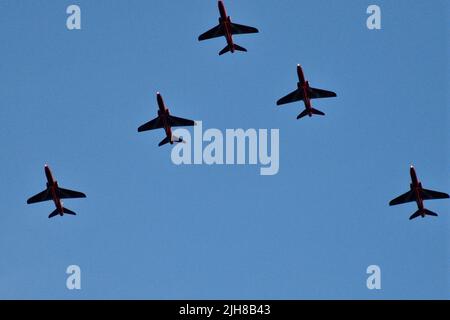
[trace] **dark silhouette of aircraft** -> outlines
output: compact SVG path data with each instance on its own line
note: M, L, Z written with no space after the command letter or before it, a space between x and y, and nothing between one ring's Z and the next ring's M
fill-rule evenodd
M166 137L157 145L160 146L164 145L168 143L172 144L175 142L184 142L182 137L177 137L172 135L171 127L186 126L195 126L195 121L181 118L170 115L169 109L165 105L161 94L157 91L157 100L159 109L158 112L158 117L146 123L138 128L138 132L142 132L162 128L166 131Z
M223 55L224 53L229 52L233 53L237 50L238 51L248 52L246 49L234 43L231 35L242 34L259 33L258 29L251 27L243 25L232 23L230 18L227 14L224 6L223 1L219 1L218 4L220 14L219 21L219 25L206 32L199 36L199 41L201 41L218 37L225 36L227 42L227 46L219 52L219 55Z
M57 182L53 177L50 168L45 164L45 173L47 180L47 188L43 191L28 199L26 204L29 204L52 200L54 201L56 208L49 216L49 219L59 214L61 217L64 214L76 215L76 213L64 207L61 199L74 198L84 198L87 196L81 192L60 188Z
M410 190L407 192L392 200L389 204L391 206L411 202L415 201L417 203L418 209L409 219L411 220L419 216L423 218L427 215L432 216L438 216L437 214L429 210L424 208L423 200L442 199L449 198L448 194L431 190L423 189L421 183L418 179L415 170L412 165L410 168L410 173L412 182L410 185Z
M297 65L297 70L299 81L297 84L298 88L296 90L282 98L277 101L277 105L281 105L294 102L304 100L305 110L297 116L297 120L307 115L310 117L314 114L317 115L325 115L325 113L313 108L311 104L311 99L335 97L338 96L333 92L315 88L309 86L309 82L305 80L305 79L301 65Z

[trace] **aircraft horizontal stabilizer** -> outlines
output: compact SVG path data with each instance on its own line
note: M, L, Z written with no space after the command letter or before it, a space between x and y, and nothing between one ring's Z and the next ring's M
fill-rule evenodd
M222 55L230 51L230 47L228 45L218 53L220 54L218 55Z
M187 143L182 139L184 138L180 137L172 136L172 142L181 143Z
M426 215L433 216L437 216L439 215L427 209L424 209Z
M313 108L311 108L311 113L315 115L320 115L324 116L326 114L321 111ZM309 115L308 109L305 109L302 113L297 116L297 119L303 118L304 117L308 115Z
M306 108L305 110L300 113L297 117L297 120L304 117L308 115L308 112Z
M158 145L160 147L170 142L170 141L169 137L167 137L163 139Z
M245 52L247 52L247 49L244 48L236 44L233 44L234 50Z
M58 209L56 209L47 217L50 218L54 217L58 215L59 215Z
M238 45L234 44L233 45L233 49L236 51L248 52L246 51L248 50ZM230 45L229 47L228 45L218 53L220 54L218 55L222 55L230 51L231 51Z
M74 215L76 215L76 213L66 208L63 208L63 212L67 214Z
M418 209L409 219L411 220L416 218L420 216L426 216L424 215L434 216L438 216L437 214L427 209Z
M311 110L312 114L319 115L325 116L324 115L326 114L321 111L313 108L311 108Z

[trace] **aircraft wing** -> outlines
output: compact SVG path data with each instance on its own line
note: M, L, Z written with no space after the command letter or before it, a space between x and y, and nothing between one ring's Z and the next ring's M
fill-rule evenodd
M325 98L334 97L338 96L334 92L320 89L314 88L311 87L309 91L310 97L312 99Z
M35 195L27 200L27 204L29 204L41 202L45 201L52 200L52 198L51 194L48 189L45 190Z
M163 124L159 117L158 117L146 123L138 128L138 132L148 131L151 130L158 129L163 127Z
M294 91L282 98L277 101L277 105L281 105L297 101L303 100L304 98L303 92L299 90L296 90Z
M416 199L414 192L411 190L403 194L389 202L390 207L391 206L406 203L415 201Z
M194 126L195 124L195 122L191 120L177 117L173 116L169 116L169 123L171 127L188 126Z
M85 194L80 192L66 189L60 188L58 188L58 195L61 199L76 198L85 198L86 196Z
M442 199L449 198L449 196L448 194L436 191L424 189L422 189L422 198L425 200L438 199Z
M206 32L200 35L198 39L200 41L214 38L218 37L223 36L225 35L224 31L221 25L217 25L217 26Z
M231 30L232 34L245 34L256 33L260 32L256 28L238 24L232 23L231 24Z

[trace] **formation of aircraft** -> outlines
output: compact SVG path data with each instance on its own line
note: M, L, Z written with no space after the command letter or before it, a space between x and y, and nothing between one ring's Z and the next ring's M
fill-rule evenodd
M64 207L61 199L76 198L84 198L87 196L85 194L80 192L67 189L60 188L57 182L53 177L52 173L48 165L45 165L45 173L47 180L47 186L45 190L35 195L27 200L27 204L31 204L41 202L52 200L57 208L48 216L51 218L59 214L61 217L65 214L76 215L76 213Z
M297 89L277 101L277 105L281 106L282 105L298 101L303 101L305 106L305 110L298 115L297 118L298 119L308 115L310 118L313 114L316 115L326 115L323 112L313 108L311 104L311 99L328 98L337 96L335 92L314 88L309 86L309 82L305 80L303 70L301 66L297 64L297 72L299 80L297 84Z
M166 136L158 145L159 147L168 143L172 144L175 142L184 142L182 137L177 137L172 134L171 127L190 126L194 126L195 122L192 120L177 117L170 115L170 111L165 105L164 101L160 93L158 91L157 93L158 113L158 117L144 124L138 128L138 132L142 132L162 128L165 130Z
M247 52L246 49L238 45L233 42L233 35L244 34L259 33L258 29L248 26L232 23L230 16L227 15L225 7L223 1L219 1L218 4L220 15L219 20L219 24L213 28L199 36L198 40L201 41L219 37L224 36L227 42L227 46L219 52L219 55L229 52L233 53L236 51L240 51Z
M297 120L306 116L312 117L314 115L326 115L323 112L312 107L311 100L315 99L337 97L335 92L310 87L309 82L305 79L302 67L297 64L297 70L298 78L297 89L277 101L278 106L298 101L303 101L305 108L297 117ZM219 0L218 4L220 15L218 25L198 37L199 41L225 36L228 45L220 51L219 55L229 52L242 51L246 52L247 50L233 42L233 35L257 33L260 32L256 28L233 23L227 14L223 1ZM172 127L187 126L194 126L195 122L192 120L172 116L166 106L160 93L157 93L158 113L158 117L144 124L138 128L138 132L142 132L161 128L165 130L166 137L157 146L162 146L169 143L171 144L184 142L182 137L177 137L172 134ZM414 201L417 203L418 209L410 218L410 220L420 216L437 216L437 214L425 208L423 202L425 200L450 198L448 194L431 190L424 189L418 179L414 167L411 165L410 172L412 180L409 191L394 199L389 204L391 206ZM60 188L53 177L49 167L45 164L45 174L47 178L47 188L41 192L27 200L28 204L51 200L53 200L56 208L49 216L50 219L58 214L62 216L65 214L76 215L74 212L64 207L61 199L72 198L84 198L87 196L81 192Z
M418 179L414 168L411 164L410 170L411 182L410 186L410 190L394 199L390 201L389 205L392 206L396 205L415 201L417 203L418 209L409 219L411 220L420 216L423 218L427 215L430 216L438 216L437 214L423 207L424 205L423 200L442 199L449 198L448 194L423 188L421 183Z

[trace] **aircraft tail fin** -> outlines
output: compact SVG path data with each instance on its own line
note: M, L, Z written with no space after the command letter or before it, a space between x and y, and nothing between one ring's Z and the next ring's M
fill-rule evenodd
M58 209L55 209L48 217L48 218L52 218L60 214L58 211Z
M427 209L418 209L409 219L411 220L416 218L420 216L425 217L426 215L431 216L437 216L439 215Z
M247 49L244 48L236 44L233 44L233 50L245 52L247 52ZM222 55L230 51L231 51L231 47L228 45L218 53L220 54L218 55Z
M66 208L63 208L63 212L66 214L72 215L76 215L76 213Z

